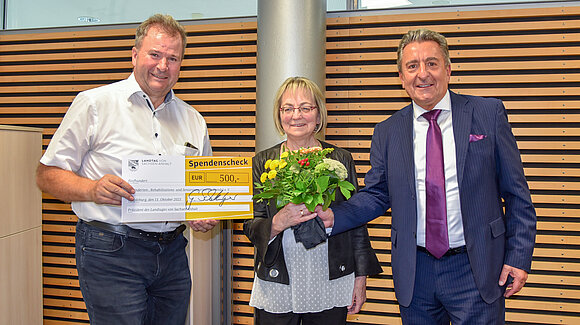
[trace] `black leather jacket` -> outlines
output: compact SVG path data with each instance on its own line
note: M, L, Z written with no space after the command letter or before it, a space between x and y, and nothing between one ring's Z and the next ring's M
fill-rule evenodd
M244 232L255 247L255 261L254 268L259 278L263 280L285 284L289 284L289 278L284 256L284 249L282 243L283 231L268 245L270 238L272 218L278 211L274 199L268 205L264 202L254 203L254 218L244 222ZM374 251L371 246L366 226L362 226L328 238L329 268L329 280L335 279L354 272L356 276L377 274L383 272ZM357 186L357 181L355 165L351 154L347 151L322 141L323 148L335 148L328 156L343 163L348 171L348 181ZM260 182L260 176L265 170L264 165L267 159L279 159L281 143L273 147L260 152L253 158L253 182ZM337 202L346 200L338 190L335 197ZM253 193L257 193L255 187Z

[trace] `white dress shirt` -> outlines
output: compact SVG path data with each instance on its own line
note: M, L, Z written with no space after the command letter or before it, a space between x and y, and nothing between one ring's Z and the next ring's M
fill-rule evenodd
M458 184L455 143L452 122L452 115L449 90L444 97L433 109L441 109L437 121L442 133L443 152L445 171L445 183L447 214L447 221L449 241L450 248L459 247L465 245ZM425 214L426 203L425 182L426 160L426 142L427 132L429 125L428 121L421 115L427 111L413 102L413 112L414 116L413 125L414 132L413 139L416 190L417 198L417 245L425 247L426 213Z
M41 161L44 165L57 167L74 172L80 176L95 180L99 179L107 173L121 177L122 157L137 155L162 155L211 156L212 152L206 124L201 114L177 97L170 91L161 105L155 110L148 96L142 91L133 74L129 78L115 83L81 92L75 98L58 129L55 133ZM72 202L72 209L79 218L85 221L95 220L112 224L121 224L121 206L103 205L92 202ZM151 223L130 223L131 227L154 232L172 231L180 223L153 222ZM195 148L185 147L186 143L192 144Z

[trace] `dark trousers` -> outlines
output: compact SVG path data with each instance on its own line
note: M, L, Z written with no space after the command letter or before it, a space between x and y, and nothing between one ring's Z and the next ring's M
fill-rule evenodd
M345 307L335 307L335 308L315 313L304 313L300 314L289 312L291 313L284 313L280 314L276 313L270 313L263 310L255 308L255 325L332 325L337 325L346 324L347 308Z
M83 222L78 222L76 234L76 259L80 286L91 324L96 325L125 324L129 325L152 324L184 324L189 304L191 285L190 273L185 248L187 241L181 233L174 241L163 243L124 236L93 227Z
M449 325L450 320L453 325L492 324L504 324L505 314L505 297L501 297L491 304L486 303L481 297L475 283L469 262L468 256L466 252L450 256L445 256L438 260L425 252L417 251L416 274L412 301L409 307L400 306L401 316L404 324L442 324Z

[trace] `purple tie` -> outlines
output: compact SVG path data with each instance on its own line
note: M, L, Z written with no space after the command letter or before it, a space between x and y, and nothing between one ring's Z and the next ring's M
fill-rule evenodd
M429 121L429 127L427 132L426 149L426 175L425 179L426 187L426 248L433 256L439 259L448 251L449 247L447 225L445 183L444 166L443 149L441 131L437 123L437 118L442 110L435 109L421 115Z

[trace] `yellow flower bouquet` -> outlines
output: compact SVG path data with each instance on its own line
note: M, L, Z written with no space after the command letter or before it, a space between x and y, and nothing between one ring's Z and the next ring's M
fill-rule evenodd
M252 197L259 202L263 200L276 199L277 208L281 208L290 202L297 204L304 203L310 212L314 212L316 206L320 204L325 210L335 199L337 188L348 199L355 188L353 184L345 180L349 174L341 162L325 157L335 149L331 148L312 147L312 148L283 152L279 160L267 160L264 166L266 170L260 177L260 183L254 183L260 192Z

